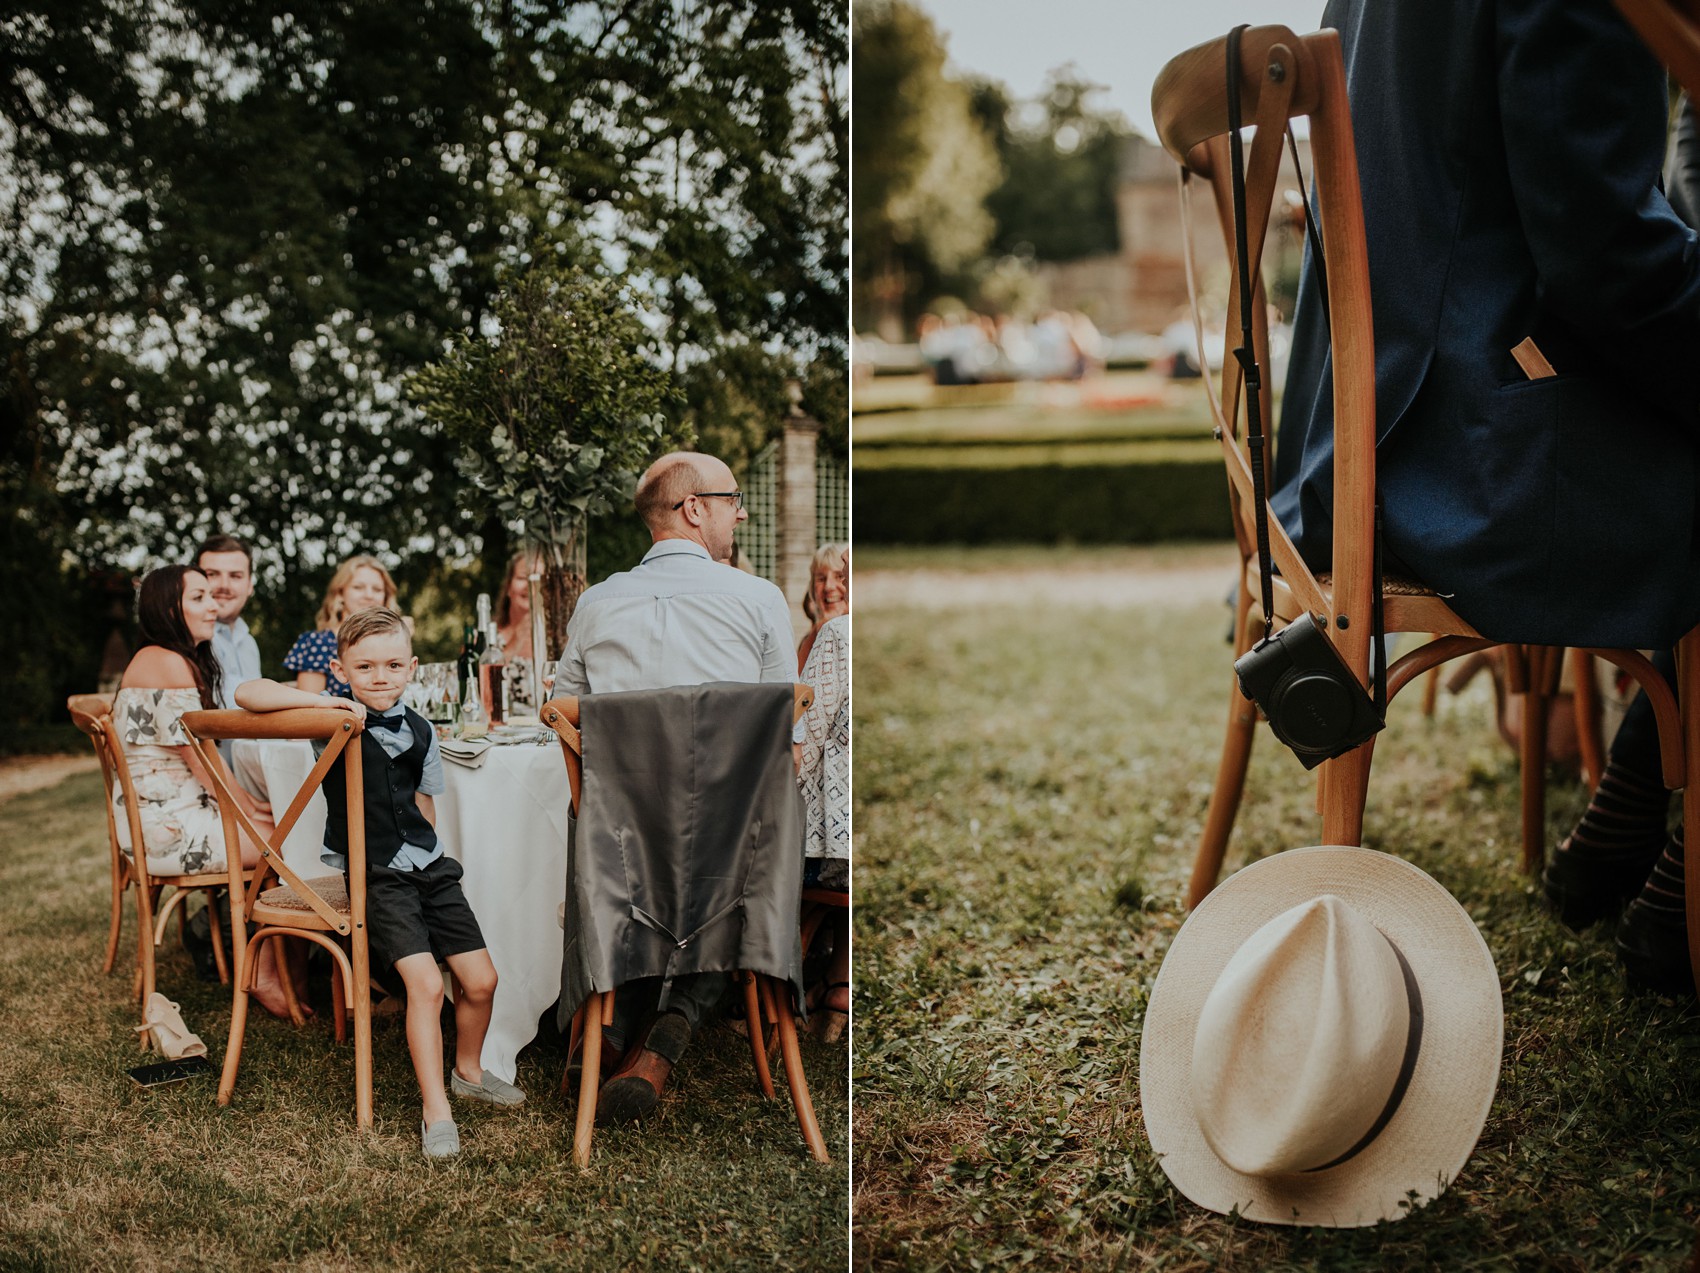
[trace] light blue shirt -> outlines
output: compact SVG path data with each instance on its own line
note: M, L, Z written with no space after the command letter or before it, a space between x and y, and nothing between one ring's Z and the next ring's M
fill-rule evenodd
M700 544L680 538L657 541L634 570L618 573L584 591L575 608L553 692L562 695L619 692L718 682L795 682L797 666L788 607L781 592L773 583L714 560Z
M446 790L437 736L432 732L429 736L420 779L417 789L419 794L435 796ZM388 865L393 870L406 871L424 868L443 854L441 840L439 836L437 844L429 849L406 842ZM398 730L374 730L374 736L387 755L393 758L403 753L413 746L415 740L411 726L405 721ZM340 871L347 871L347 858L326 846L322 848L321 862ZM399 702L389 712L379 713L368 710L368 714L389 718L403 714L406 708ZM313 746L315 756L321 754L326 744L325 740L314 739ZM357 738L348 745L358 745Z
M232 624L216 623L211 643L212 650L221 668L221 699L225 708L234 710L237 706L234 695L237 685L261 677L261 662L257 645L243 619L239 615Z

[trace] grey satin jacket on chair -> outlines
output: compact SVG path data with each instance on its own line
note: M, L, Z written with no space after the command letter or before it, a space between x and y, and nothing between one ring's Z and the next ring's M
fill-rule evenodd
M793 689L790 683L702 685L586 696L580 700L583 766L580 812L569 841L562 989L557 1017L564 1031L585 996L641 978L748 969L788 980L799 1005L802 998L799 914L803 868L803 819L791 753Z

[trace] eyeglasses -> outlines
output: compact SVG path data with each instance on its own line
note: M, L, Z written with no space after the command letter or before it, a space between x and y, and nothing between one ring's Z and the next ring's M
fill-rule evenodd
M728 492L693 492L692 496L699 498L726 498L732 500L734 510L742 509L744 497L742 490ZM686 501L682 500L672 506L672 511L678 511Z

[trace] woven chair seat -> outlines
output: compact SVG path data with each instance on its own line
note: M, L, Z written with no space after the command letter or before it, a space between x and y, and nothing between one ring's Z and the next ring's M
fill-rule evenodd
M309 879L304 881L309 888L338 913L347 914L350 910L350 902L345 882L341 875ZM313 909L306 900L299 896L291 886L283 885L262 891L257 905L288 911L308 912Z
M1382 580L1383 594L1389 596L1421 597L1440 596L1435 590L1417 581L1395 576L1384 576ZM1332 574L1321 574L1316 577L1319 584L1326 588L1332 586Z

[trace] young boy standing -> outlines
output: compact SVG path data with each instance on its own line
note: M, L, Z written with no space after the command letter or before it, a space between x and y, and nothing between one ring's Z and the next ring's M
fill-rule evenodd
M437 739L429 722L401 704L402 693L417 669L407 625L396 611L379 607L352 615L339 627L332 672L351 686L352 701L316 695L264 679L248 681L237 689L237 705L254 712L329 706L351 711L366 722L358 744L362 748L367 866L367 916L374 969L393 966L407 993L406 1034L423 1101L422 1143L428 1159L457 1155L460 1141L444 1089L441 1013L444 989L436 959L444 959L460 987L455 998L456 1054L451 1083L454 1095L509 1107L523 1103L523 1092L481 1068L481 1052L498 977L476 920L461 888L462 867L444 854L434 831L434 796L444 789ZM327 817L323 862L347 872L346 770L339 760L324 777Z

